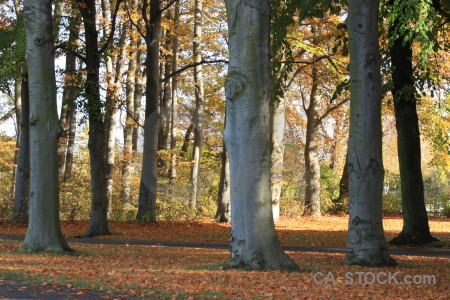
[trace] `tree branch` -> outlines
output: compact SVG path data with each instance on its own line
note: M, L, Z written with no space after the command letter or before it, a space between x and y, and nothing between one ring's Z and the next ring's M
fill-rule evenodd
M109 46L113 38L115 32L116 24L116 20L118 12L120 5L123 1L124 0L117 0L114 10L112 18L112 28L107 40L103 46L104 47L100 48L99 53L100 55L104 53Z
M4 123L6 121L12 116L13 116L16 110L15 108L12 108L10 111L0 118L0 124Z
M168 4L161 9L161 13L163 12L172 6L175 2L180 1L178 0L171 0Z
M185 66L170 74L161 80L163 82L167 81L171 78L181 73L190 68L191 68L204 64L224 63L228 64L228 61L226 60L216 60L210 61L202 60L202 61L190 64Z
M337 109L341 106L349 101L349 99L348 99L341 101L341 102L334 106L328 109L319 119L319 123L323 121L330 113Z

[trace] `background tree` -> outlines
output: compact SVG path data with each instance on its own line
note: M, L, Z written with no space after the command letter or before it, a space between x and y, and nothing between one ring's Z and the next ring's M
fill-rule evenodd
M402 232L389 243L398 245L407 244L424 244L436 241L431 235L428 223L427 212L425 206L423 178L421 168L421 147L419 125L416 105L417 105L413 64L413 42L414 34L409 26L404 26L404 19L414 19L420 22L419 4L414 1L395 1L391 0L389 4L391 9L392 19L389 30L390 34L390 53L392 68L392 81L393 85L392 92L393 97L396 123L401 184L403 225Z
M146 66L147 81L145 90L146 96L145 118L144 129L144 142L143 157L139 195L139 201L138 210L136 218L139 220L144 220L144 216L147 216L148 220L155 220L156 214L157 184L157 150L160 115L158 107L160 102L160 73L159 60L160 46L161 24L161 3L157 0L150 0L150 2L146 0L143 4L142 11L142 15L145 26L145 34L144 39L147 47L145 67Z
M203 120L205 96L203 78L203 66L199 64L194 67L194 74L195 96L196 101L194 115L194 147L192 155L193 164L191 174L191 178L192 192L189 204L192 208L197 206L198 189L199 190L198 184L200 173L200 165L202 153L203 135ZM202 0L195 0L194 25L194 35L193 48L194 62L199 63L203 60L202 49L202 24L203 20L202 13Z

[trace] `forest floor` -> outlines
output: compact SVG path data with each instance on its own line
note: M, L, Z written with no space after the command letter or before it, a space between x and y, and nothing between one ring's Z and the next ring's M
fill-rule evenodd
M0 278L44 284L44 288L54 287L85 288L95 291L107 291L139 297L181 299L339 299L365 298L382 299L388 298L431 299L450 299L450 258L403 255L392 255L400 266L385 268L373 268L342 265L344 253L303 252L286 251L299 266L302 271L293 273L281 272L261 272L238 270L222 270L222 264L229 258L227 249L129 245L88 244L71 242L70 246L76 250L75 255L59 255L44 253L31 255L15 253L21 241L2 240L0 244ZM192 221L164 222L153 224L141 224L134 222L110 222L111 235L100 239L186 242L225 243L229 242L229 225L205 221ZM345 247L347 216L325 216L321 218L306 217L296 218L283 218L275 224L282 244L289 245ZM433 245L448 247L450 239L450 219L430 218L431 233L444 243ZM83 221L69 222L62 221L64 237L73 237L86 231L88 223ZM385 217L384 226L388 240L398 234L402 225L401 217ZM0 235L25 236L26 226L0 223Z

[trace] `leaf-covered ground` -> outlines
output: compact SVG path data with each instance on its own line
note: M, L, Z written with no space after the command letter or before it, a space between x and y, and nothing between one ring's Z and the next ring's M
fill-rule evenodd
M450 294L449 279L450 260L443 258L427 258L406 256L396 257L401 267L391 268L366 268L342 265L343 254L302 253L288 253L304 271L297 273L275 272L254 272L238 270L223 270L218 266L227 260L228 253L224 250L173 248L151 246L121 246L70 244L79 251L77 256L42 254L19 254L12 252L19 246L19 242L3 241L0 244L0 277L38 280L48 285L53 284L87 287L98 290L110 290L146 297L181 299L231 299L401 299L449 299ZM407 275L433 275L436 279L435 284L400 284ZM370 284L373 275L382 274L381 283L389 279L380 272L395 274L396 281L384 284L376 283ZM323 282L330 271L336 279L328 284L317 284L314 279L316 273L316 281ZM347 272L352 272L354 282L350 284L345 277ZM364 272L360 284L357 272Z
M228 251L213 249L179 248L152 246L113 246L109 245L69 244L77 251L76 255L28 254L15 253L21 243L14 241L0 241L0 277L40 282L52 286L56 284L100 290L108 290L144 297L179 299L388 299L450 299L450 258L429 258L409 256L393 256L400 265L394 268L368 268L342 265L343 254L287 252L303 270L297 273L275 272L258 272L238 270L222 270L221 265L228 259ZM188 222L164 222L157 224L111 223L112 238L182 241L227 242L229 234L229 225L222 225L211 222L192 221ZM327 216L323 218L311 218L283 219L276 224L280 238L286 244L345 246L346 217ZM449 240L450 221L445 219L433 219L430 224L434 235L439 238ZM87 222L63 223L64 233L68 238L86 231ZM388 218L384 224L388 236L394 236L401 229L401 218ZM26 228L0 223L0 235L23 235ZM317 284L314 279L322 283L328 278L327 284ZM379 282L371 283L378 276ZM411 279L417 282L408 284ZM427 283L434 278L435 282Z
M109 222L111 236L99 237L103 239L116 239L166 241L187 241L229 243L230 229L230 224L219 224L212 221L188 221L170 222L140 224L136 222ZM283 218L275 224L281 244L292 245L337 246L345 246L347 237L348 216L327 215L319 218L315 217ZM444 242L444 246L450 244L450 219L438 218L430 218L430 226L433 236ZM88 221L76 221L72 222L62 221L62 228L65 238L76 236L87 232ZM393 239L400 232L403 224L402 217L386 217L383 222L387 240ZM26 225L13 225L3 222L0 226L0 235L24 236L26 232Z

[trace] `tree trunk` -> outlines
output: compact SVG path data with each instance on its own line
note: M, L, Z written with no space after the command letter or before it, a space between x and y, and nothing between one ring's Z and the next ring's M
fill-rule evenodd
M196 103L194 115L194 141L192 157L193 165L191 171L191 185L192 189L189 204L190 207L196 207L199 189L200 164L201 162L203 138L203 125L204 101L203 66L200 64L194 67L194 77L195 95ZM193 50L194 62L198 63L202 61L202 25L203 21L202 10L202 0L195 0L194 32Z
M280 245L275 231L272 210L270 159L269 104L272 94L273 85L270 67L270 19L271 9L269 1L259 0L226 0L227 18L229 29L229 51L230 55L228 77L225 86L226 90L227 106L226 127L224 137L230 160L231 196L231 215L232 221L230 259L228 263L228 267L242 267L255 270L270 269L297 269L295 263L285 254Z
M169 80L163 82L163 94L161 98L161 106L160 104L161 114L160 125L158 137L158 154L160 150L161 151L167 150L168 143L170 131L170 121L172 93L171 81ZM158 155L158 167L160 174L165 174L167 164L166 160L165 155ZM172 61L170 57L166 57L165 61L166 61L164 68L164 77L168 77L172 71L171 65ZM170 40L166 43L165 48L170 49L170 45L171 41ZM167 38L170 39L170 32L167 33Z
M230 202L230 171L228 154L227 154L225 142L223 146L222 159L222 164L219 184L218 197L218 201L217 199L218 206L215 217L216 222L230 222L231 214L230 216L231 211Z
M73 162L74 144L75 145L77 117L76 108L75 106L69 106L69 109L68 114L70 119L69 122L69 128L67 148L65 162L66 163L64 175L63 180L63 182L67 182L71 177L72 176Z
M142 54L141 50L137 50L137 60L138 66L136 70L135 86L134 97L134 117L136 122L140 122L140 117L142 97L146 75L144 75L142 69L139 65L141 64ZM137 152L138 143L139 129L139 124L135 124L133 128L132 142L132 146L133 154ZM140 44L138 40L138 48Z
M107 72L109 75L108 86L106 94L106 112L105 127L107 131L107 137L106 161L107 161L105 174L106 178L106 185L107 201L110 206L112 202L112 200L114 177L115 150L119 100L122 89L121 82L122 74L124 73L126 40L128 28L127 24L123 24L118 44L114 45L119 49L119 53L116 57L108 56L107 61Z
M21 97L17 97L16 103L17 111L20 111L20 118L18 118L18 124L20 127L20 138L18 155L17 168L15 175L14 201L13 212L11 223L16 224L26 222L28 216L29 200L30 192L29 194L30 180L30 162L29 125L29 98L28 79L26 75L22 80L22 84L20 86Z
M137 63L137 48L138 42L133 36L133 32L132 30L130 46L132 52L128 55L130 56L127 75L125 92L126 104L126 116L124 130L124 141L122 163L122 186L121 197L123 205L123 210L126 212L132 208L131 197L131 175L133 171L132 160L133 162L133 130L135 126L135 108L134 110L135 103L134 98L136 78Z
M177 141L176 129L178 120L178 94L177 90L178 86L178 77L174 75L171 79L172 83L172 97L171 114L170 143L171 157L170 180L170 184L175 184L177 176L177 156L175 151L176 147ZM176 71L178 67L178 42L177 32L179 25L179 19L180 9L179 2L176 2L173 9L174 31L172 38L172 63L171 65L172 69L172 73Z
M346 158L339 185L339 194L337 199L333 199L332 201L334 206L334 209L333 209L335 213L339 213L348 212L348 207L346 207L344 200L349 197L349 184L348 163L348 155L346 155Z
M89 123L89 137L88 146L90 158L91 186L91 194L92 200L91 204L90 223L87 236L110 235L107 219L108 203L107 199L106 184L106 130L101 109L102 105L100 100L99 81L100 55L98 47L98 32L96 26L96 6L94 0L79 0L85 5L79 5L79 9L83 18L86 44L86 53L90 53L86 57L86 76L85 93L87 100L87 107Z
M321 216L320 197L321 197L320 182L320 163L318 153L319 127L320 122L319 113L319 105L320 99L318 95L318 79L317 68L313 63L312 70L312 86L309 105L306 110L307 120L306 136L304 156L305 156L305 177L306 181L305 200L304 199L305 206L303 215L317 216Z
M29 120L30 130L30 209L28 228L24 241L19 250L23 252L48 251L66 251L70 250L62 235L59 219L59 200L57 158L57 142L60 131L57 112L55 75L54 70L54 44L52 28L51 0L27 0L24 4L24 17L26 37L26 57L28 70L30 106L30 116Z
M194 125L192 122L187 129L185 134L182 147L181 146L180 157L182 158L184 157L188 150L189 146L190 137L194 127Z
M392 92L394 99L394 107L395 113L398 144L398 154L400 170L402 202L403 222L403 227L401 232L397 237L390 241L390 244L398 245L413 244L425 244L438 240L431 235L428 222L428 218L425 206L423 180L421 168L421 157L420 134L416 109L416 104L412 58L412 41L401 35L394 42L390 49L391 60L393 69L392 76L394 86ZM390 29L391 37L400 21L396 20Z
M376 266L395 265L395 261L391 258L385 239L382 222L382 198L384 171L382 157L381 103L382 93L380 70L380 55L378 43L378 18L379 0L350 0L347 24L350 38L350 92L351 96L349 144L348 148L349 190L350 197L349 201L350 211L347 247L347 251L344 263L352 265Z
M146 25L146 35L145 39L147 46L146 70L147 74L146 95L146 105L144 129L144 143L143 158L139 196L139 201L138 210L136 218L142 221L154 221L156 217L157 179L157 152L158 134L160 119L160 115L158 109L160 92L159 46L160 48L161 15L160 0L150 0L150 21Z
M21 134L22 114L23 116L22 109L23 85L23 76L18 77L20 78L15 79L14 90L15 90L14 99L15 104L16 124L16 149L14 155L14 162L17 166L13 169L12 180L13 184L12 185L12 191L15 195L16 181L16 171L17 173L20 146Z
M272 204L272 208L274 220L278 220L280 216L280 199L283 182L283 170L284 148L285 111L284 99L279 98L274 104L273 99L270 107L271 121L271 178Z
M58 143L58 170L59 178L64 180L65 170L66 167L67 149L69 141L69 134L71 126L71 115L75 107L75 92L74 85L78 83L71 79L74 77L76 70L76 58L75 54L69 51L66 56L65 79L62 100L60 123L62 130ZM70 26L71 32L69 35L68 44L73 45L75 44L79 34L80 29L79 20L75 15L75 18L71 19Z

